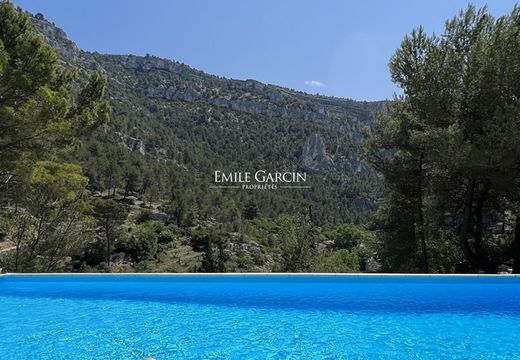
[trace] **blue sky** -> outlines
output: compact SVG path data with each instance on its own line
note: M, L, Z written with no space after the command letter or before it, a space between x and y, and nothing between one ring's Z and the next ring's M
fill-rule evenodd
M79 1L57 0L13 0L14 3L33 13L40 12L67 32L68 36L82 49L104 53L145 55L150 54L179 61L212 74L241 79L254 79L303 91L363 100L376 100L390 98L398 90L391 81L388 71L388 61L407 32L422 24L428 32L441 32L445 21L467 6L468 1L452 0L421 1L405 0L360 0L356 1L338 0L90 0ZM504 15L512 9L517 0L473 1L476 6L487 5L494 16Z

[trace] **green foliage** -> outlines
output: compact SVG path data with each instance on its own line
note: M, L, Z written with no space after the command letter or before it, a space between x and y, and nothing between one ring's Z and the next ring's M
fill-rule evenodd
M167 228L161 227L158 232L158 240L159 244L166 245L166 244L171 245L176 245L177 241L177 237L173 231L169 228Z
M92 222L88 214L88 200L85 190L87 178L82 175L80 166L72 164L62 164L46 161L36 163L26 181L19 184L8 184L11 186L16 185L16 190L9 199L17 206L13 207L6 207L2 213L2 226L5 232L14 243L16 248L14 255L3 267L17 271L50 271L55 270L66 255L93 238Z
M139 224L149 221L152 213L153 212L149 209L142 209L137 216L135 220L136 223Z
M386 202L379 212L387 226L382 233L384 268L395 271L452 271L459 261L459 254L463 253L468 271L496 272L498 267L512 261L520 266L520 250L520 246L510 246L520 240L511 238L511 233L500 233L501 241L497 241L493 225L511 213L518 214L520 173L515 165L520 154L520 144L516 140L520 134L520 88L518 80L520 76L520 39L518 35L520 27L520 7L516 6L509 15L494 19L485 8L478 10L471 6L448 22L441 36L428 36L421 27L405 38L390 62L391 78L403 89L404 95L395 99L387 114L380 116L365 143L367 161L383 175L385 180Z
M153 222L148 222L139 225L124 239L116 244L116 251L125 253L132 261L137 262L150 259L156 256L159 245L159 239L163 230L164 225ZM166 232L162 237L163 242L165 239Z
M121 221L125 220L128 213L127 208L122 204L114 200L110 199L106 200L102 199L95 199L92 204L95 216L103 222Z
M0 7L0 75L0 91L2 98L0 105L0 176L11 176L21 166L29 166L31 160L42 160L49 154L70 143L79 136L87 134L108 120L110 110L107 102L100 100L103 95L105 80L101 75L95 73L75 98L71 93L71 78L57 67L57 56L53 49L44 43L42 38L33 33L31 23L27 15L18 10L9 2L1 2Z
M40 191L49 193L55 198L61 198L69 200L74 200L83 192L88 182L88 178L83 176L81 167L77 164L63 163L57 163L49 161L41 161L34 164L29 181L31 185Z
M67 257L79 247L92 240L94 234L92 220L88 213L88 200L86 189L88 178L84 176L80 166L65 159L79 139L107 121L110 110L107 102L102 100L105 83L104 77L95 73L78 92L71 73L58 67L58 57L54 50L43 42L43 38L34 34L31 22L27 15L7 1L1 1L0 6L0 186L1 223L7 236L15 245L15 252L4 265L8 270L21 271L52 271L63 268Z
M301 216L294 217L290 216L284 216L279 219L280 225L280 231L279 236L281 244L281 270L287 272L300 272L311 271L313 265L316 259L317 253L317 235L316 231L308 220Z
M227 244L226 239L223 234L212 229L208 229L206 230L198 230L193 236L191 240L193 249L205 252L204 254L200 271L205 272L226 272L226 263L229 259L225 251Z
M342 224L324 234L327 239L334 241L334 245L338 248L342 249L351 250L361 244L367 245L375 243L375 238L374 234L366 230L362 227L358 225L350 224Z
M135 164L129 163L131 164L126 165L123 171L123 180L124 192L123 199L127 197L130 192L135 192L139 190L142 184L142 175L139 170L138 165L134 163Z
M121 231L120 226L127 217L128 213L128 209L123 205L111 199L106 200L98 199L93 202L93 211L99 225L102 229L102 236L98 236L100 240L104 240L106 252L106 262L109 269L111 264L112 256L112 251L114 244L121 235Z
M360 260L356 252L345 250L347 249L341 249L336 251L323 253L320 255L318 260L312 270L316 272L339 273L345 273L360 272Z
M435 241L432 241L429 247L431 255L430 254L431 271L434 273L459 273L464 271L464 256L459 246L458 247L457 235L452 230L440 229L438 234L435 235Z
M249 201L244 208L243 213L243 215L244 219L249 220L251 220L257 217L258 213L258 207L255 202L251 201Z

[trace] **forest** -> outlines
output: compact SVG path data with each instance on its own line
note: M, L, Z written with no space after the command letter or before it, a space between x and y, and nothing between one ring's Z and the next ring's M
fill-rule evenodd
M391 77L404 93L380 104L357 104L352 116L341 100L303 94L275 87L258 89L257 83L243 90L234 83L173 63L173 73L162 69L146 72L127 58L78 51L55 30L45 34L49 27L41 14L31 16L8 1L0 2L0 268L7 272L384 272L433 273L520 272L520 9L517 5L509 15L494 19L486 8L469 7L447 22L443 34L430 36L421 26L405 37L389 63ZM300 171L304 141L317 132L326 140L336 166L308 172L309 190L247 191L210 188L215 169L227 172L268 168L292 172ZM167 82L174 84L167 90L156 87ZM222 102L221 93L237 102ZM159 62L148 55L143 61Z

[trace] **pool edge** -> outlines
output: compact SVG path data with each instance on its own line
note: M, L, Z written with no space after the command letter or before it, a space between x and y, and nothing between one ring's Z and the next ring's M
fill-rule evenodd
M132 276L139 277L143 276L170 277L206 277L210 276L221 277L433 277L484 277L488 278L493 277L509 277L511 278L520 277L520 274L432 274L410 273L167 273L103 273L98 272L94 273L6 273L0 274L0 277L5 276L32 276L36 277L43 276L75 276L79 277L86 276Z

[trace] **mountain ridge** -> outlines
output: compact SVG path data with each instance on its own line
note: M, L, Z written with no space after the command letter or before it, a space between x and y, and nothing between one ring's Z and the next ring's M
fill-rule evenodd
M113 109L112 122L104 128L114 142L118 142L130 151L160 159L170 160L208 182L211 177L207 170L212 167L232 171L254 168L287 169L299 169L315 173L316 185L341 194L335 207L355 207L364 212L374 208L373 190L359 190L357 183L361 181L377 184L374 173L359 160L363 128L372 125L376 113L384 109L386 101L368 102L307 93L249 79L245 80L230 79L206 73L176 61L152 56L102 54L82 50L58 27L39 14L30 16L36 32L44 37L45 41L57 51L62 66L73 68L84 74L95 70L106 74L108 96ZM319 203L319 190L312 196ZM309 152L309 144L318 146Z
M310 93L303 91L294 89L277 84L263 82L252 78L242 79L217 75L196 68L176 60L148 54L144 55L138 55L129 53L121 54L106 53L95 51L87 51L82 49L73 41L69 39L67 34L64 30L60 28L54 23L46 19L42 13L34 14L26 12L31 18L37 32L44 36L48 43L60 53L64 53L58 44L65 43L79 53L95 55L116 57L153 58L163 62L167 62L194 72L197 72L204 75L229 81L249 83L253 82L261 85L288 91L325 100L328 99L332 101L341 101L359 103L379 104L387 102L387 99L379 100L372 100L368 101L322 94L316 93Z
M152 55L114 54L85 51L81 49L71 40L67 36L66 32L44 18L42 14L30 15L36 30L61 56L73 61L77 65L85 64L90 65L87 70L95 70L106 72L106 59L114 59L127 69L133 69L141 71L166 71L176 74L184 74L188 71L194 82L197 76L201 76L199 80L213 80L230 83L238 89L247 90L261 90L266 89L270 91L268 100L275 105L281 93L287 93L293 96L306 99L312 98L327 105L343 105L344 108L360 115L381 110L387 100L373 101L361 101L345 98L303 92L278 85L265 83L252 79L244 80L224 77L208 73L172 59L167 59ZM318 108L315 115L317 120L325 118L323 113L324 109ZM157 92L152 89L148 95L157 97ZM215 101L215 105L224 106L219 101ZM192 100L189 93L184 99ZM239 110L237 105L231 105L231 107ZM168 97L169 93L165 92L162 96ZM273 90L280 92L273 94ZM297 115L293 111L290 115Z

